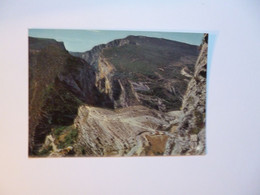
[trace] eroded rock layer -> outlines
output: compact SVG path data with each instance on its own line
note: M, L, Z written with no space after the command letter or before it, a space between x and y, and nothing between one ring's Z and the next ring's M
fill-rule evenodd
M178 119L178 113L165 113L142 106L134 106L113 110L87 106L81 106L79 109L77 118L75 120L74 125L79 131L77 142L75 146L76 154L79 156L117 156L150 155L162 155L164 152L166 142L169 136L169 127L175 124Z

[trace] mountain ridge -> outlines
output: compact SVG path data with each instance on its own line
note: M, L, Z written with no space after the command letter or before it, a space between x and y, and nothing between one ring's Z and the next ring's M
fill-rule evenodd
M129 36L123 39L119 39L109 42L110 43L96 46L91 50L83 53L77 53L76 56L80 57L86 61L97 70L97 82L100 90L106 91L110 98L114 99L115 94L112 88L114 83L119 86L126 88L130 85L129 91L132 97L137 96L133 94L138 94L139 98L136 98L135 103L140 102L152 108L168 111L173 110L178 110L181 105L181 98L186 90L187 84L190 78L187 74L183 74L183 68L192 74L199 50L197 46L187 44L175 41L160 38L154 38L142 36ZM123 106L127 104L116 101L117 107ZM147 90L142 90L145 85ZM110 89L107 88L108 84ZM126 93L126 98L128 97Z

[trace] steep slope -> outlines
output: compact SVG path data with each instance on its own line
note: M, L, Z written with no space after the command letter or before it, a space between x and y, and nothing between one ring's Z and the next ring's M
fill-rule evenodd
M188 88L185 94L182 106L182 112L177 130L174 136L169 139L167 143L166 148L165 155L190 155L205 154L205 134L206 112L206 84L207 60L208 38L208 34L204 34L204 39L199 57L195 66L195 70L194 75L188 85Z
M74 124L72 123L77 113L78 107L84 103L93 104L93 105L102 104L102 106L111 106L108 98L101 96L96 87L95 86L95 70L83 60L72 56L67 52L63 44L54 40L29 37L29 155L36 154L44 141L46 135L54 128L61 126Z
M90 51L82 53L73 53L73 55L79 56L85 60L97 70L96 86L102 91L106 93L114 103L115 108L131 106L132 105L143 105L157 110L166 111L179 110L182 101L182 97L186 90L188 81L193 73L195 64L199 51L197 46L187 44L163 39L140 36L130 36L124 39L120 39L101 45L95 47Z

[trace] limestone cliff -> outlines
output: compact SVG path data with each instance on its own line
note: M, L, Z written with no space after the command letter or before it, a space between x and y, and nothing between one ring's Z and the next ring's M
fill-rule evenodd
M125 38L112 41L107 44L96 46L91 50L83 53L72 53L73 55L78 56L85 60L97 70L96 79L96 85L100 92L107 94L114 104L114 108L125 107L135 105L142 105L165 112L175 110L179 110L182 102L182 97L186 90L188 82L194 70L194 66L198 55L198 47L193 45L163 39L140 36L130 36Z
M206 78L207 60L208 38L208 34L205 34L203 43L201 47L201 51L195 66L195 70L194 75L188 85L186 93L183 100L182 109L182 113L178 127L176 132L173 137L168 140L166 147L165 155L190 155L205 154L205 136L206 114Z

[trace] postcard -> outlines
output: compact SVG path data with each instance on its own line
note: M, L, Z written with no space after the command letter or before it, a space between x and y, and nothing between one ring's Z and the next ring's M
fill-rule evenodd
M28 145L29 157L69 157L158 156L201 155L205 154L206 148L206 94L208 33L159 32L135 31L94 30L52 29L29 29L28 45L29 59L29 141Z

